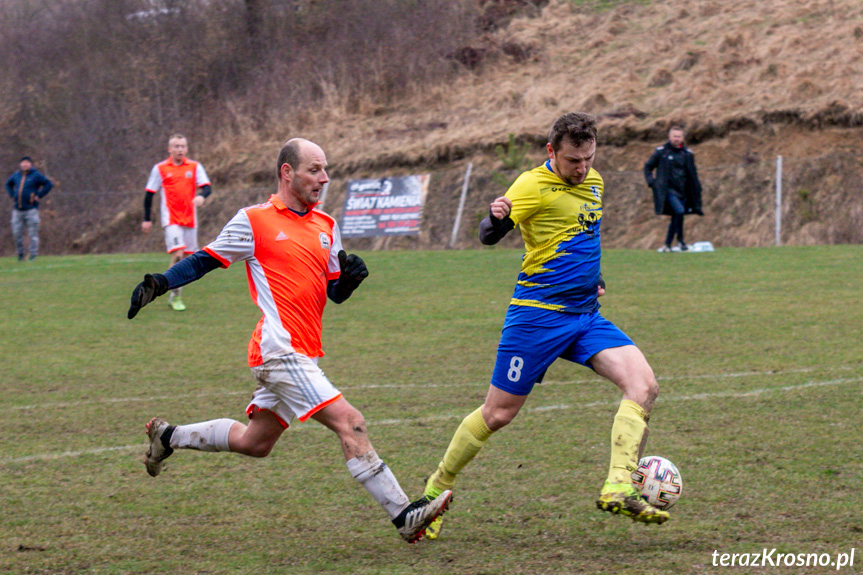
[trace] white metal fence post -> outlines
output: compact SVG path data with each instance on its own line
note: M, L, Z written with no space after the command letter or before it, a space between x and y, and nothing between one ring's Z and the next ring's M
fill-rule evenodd
M781 226L782 186L782 157L781 155L776 158L776 181L775 204L775 246L781 246Z
M469 184L469 182L472 170L472 162L470 162L467 167L464 178L459 205L452 231L450 243L450 249L455 246L461 219Z

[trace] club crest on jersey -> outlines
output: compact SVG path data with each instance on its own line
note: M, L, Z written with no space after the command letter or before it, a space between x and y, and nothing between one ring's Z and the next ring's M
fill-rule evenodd
M322 232L320 232L319 236L321 248L325 249L329 249L331 244L330 245L330 240L326 233Z
M193 175L191 171L186 171L185 176L187 179L191 179L193 176Z

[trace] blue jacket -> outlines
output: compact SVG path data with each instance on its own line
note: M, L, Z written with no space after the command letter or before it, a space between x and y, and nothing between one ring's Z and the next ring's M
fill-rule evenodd
M51 181L35 169L32 169L27 172L16 171L6 182L6 188L9 195L14 201L14 208L23 211L34 209L38 209L39 200L47 195L54 185ZM24 180L22 186L22 177Z

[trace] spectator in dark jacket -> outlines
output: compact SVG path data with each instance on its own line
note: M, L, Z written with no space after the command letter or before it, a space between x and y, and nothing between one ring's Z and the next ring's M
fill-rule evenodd
M676 235L681 251L687 251L688 247L684 240L684 215L689 214L703 215L701 199L701 188L696 169L693 152L684 146L684 130L679 127L672 127L669 131L669 141L656 149L644 166L644 174L648 185L653 191L655 214L660 215L667 215L671 216L665 243L658 251L663 252L670 252L672 243Z
M20 170L15 172L6 182L7 192L14 202L11 221L13 235L19 261L24 261L25 257L24 236L25 225L30 240L29 245L29 259L34 260L38 254L39 242L38 232L40 220L38 208L40 200L46 196L53 186L52 182L33 167L32 160L26 156L20 159Z

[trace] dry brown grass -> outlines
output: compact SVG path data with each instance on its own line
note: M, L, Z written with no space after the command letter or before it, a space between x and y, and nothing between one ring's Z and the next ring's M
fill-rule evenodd
M286 136L302 134L320 141L327 149L336 180L327 207L337 218L340 212L339 179L435 169L436 174L426 218L433 231L418 242L398 240L391 247L442 247L452 220L451 190L457 190L467 160L475 162L472 196L468 198L468 222L482 215L488 200L501 192L491 181L493 172L500 169L493 146L506 142L510 133L536 145L532 159L541 160L544 136L551 119L563 111L584 110L599 115L602 145L597 166L606 178L609 208L604 226L606 246L648 248L661 244L667 220L654 216L640 170L653 147L663 142L668 125L684 124L697 155L705 190L706 217L686 219L689 237L728 246L773 245L773 180L775 155L786 156L786 205L784 243L801 244L862 242L863 204L853 198L861 176L861 165L853 160L863 143L863 86L863 4L856 0L769 0L761 2L695 0L682 5L662 2L622 5L603 11L562 0L551 0L538 17L518 17L506 27L486 34L473 46L482 59L476 69L453 82L425 86L411 97L386 108L369 102L353 110L332 93L314 109L282 118L264 134L250 131L221 142L225 168L263 183L269 181L269 160ZM238 165L236 150L257 150ZM809 205L800 205L800 190L809 190ZM462 245L475 245L472 234L465 232Z
M265 138L265 158L287 134L304 133L323 142L336 162L346 166L376 163L425 163L440 156L506 141L508 133L541 138L552 118L563 111L582 110L601 115L601 130L611 138L661 139L670 123L686 124L694 140L705 140L737 125L758 127L778 116L816 124L863 117L863 4L856 0L768 0L763 2L694 0L683 5L663 2L621 6L605 11L590 10L565 0L551 0L539 18L518 18L503 29L486 35L481 41L486 57L478 69L449 84L426 87L414 97L386 109L362 107L354 113L336 98L324 100L317 109L279 121ZM501 47L508 43L522 46L530 56L525 60L507 55ZM260 150L260 138L253 143Z
M531 160L542 161L545 132L552 119L563 111L582 110L599 115L602 145L596 165L607 181L608 214L603 228L607 247L654 247L662 241L665 219L654 217L640 170L654 146L662 143L669 124L684 124L702 172L707 216L686 219L690 237L730 246L773 244L772 163L777 154L786 157L787 242L797 244L863 242L863 206L858 193L863 167L855 158L863 144L863 4L857 0L768 0L761 2L693 0L683 5L668 2L622 3L604 10L568 0L550 0L541 11L534 8L499 29L490 29L464 47L474 59L457 80L436 80L420 75L402 90L408 97L382 99L367 93L347 92L323 81L313 107L291 107L289 95L273 92L259 115L247 101L227 99L192 143L192 155L205 164L218 189L203 217L204 237L218 230L225 218L247 202L264 199L273 185L273 161L281 144L291 136L304 136L320 142L327 151L333 180L325 208L338 218L346 179L434 171L423 235L418 239L394 239L389 247L434 248L447 245L465 163L474 162L474 173L459 245L475 246L475 222L486 210L488 201L502 192L492 176L503 168L493 150L513 135L533 146ZM66 206L58 206L55 223L46 220L46 248L52 251L161 250L160 242L135 236L140 207L139 191L129 192L127 201L103 221L62 227Z

